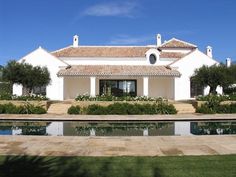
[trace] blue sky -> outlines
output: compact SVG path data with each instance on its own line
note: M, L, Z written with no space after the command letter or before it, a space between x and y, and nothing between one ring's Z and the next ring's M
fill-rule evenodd
M80 45L142 45L155 44L155 35L158 33L162 34L162 40L168 40L173 37L197 44L200 50L205 51L205 47L209 45L213 47L213 56L219 61L224 61L228 57L236 60L236 0L112 0L108 1L104 0L0 0L0 64L3 65L10 59L18 59L40 46L50 51L58 49L72 44L72 36L76 34L80 35Z

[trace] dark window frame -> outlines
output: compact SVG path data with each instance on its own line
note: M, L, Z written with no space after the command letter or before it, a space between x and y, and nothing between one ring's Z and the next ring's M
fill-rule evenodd
M133 97L137 96L137 80L133 79L100 79L99 82L99 95L100 95L104 94L102 90L104 89L101 87L104 81L107 82L116 82L116 88L119 89L119 82L125 82L123 81L130 82L128 81L134 82L134 89L135 89L134 93L129 96L135 96ZM117 94L114 95L114 92L113 94L111 89L111 95L117 96L118 97L127 96L131 93L122 92L122 95L117 95L119 94L115 95Z

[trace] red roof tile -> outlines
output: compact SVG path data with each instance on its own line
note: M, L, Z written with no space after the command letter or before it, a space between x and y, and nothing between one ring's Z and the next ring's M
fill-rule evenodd
M176 70L171 70L173 69L163 66L145 66L115 65L76 65L66 69L62 69L58 72L58 76L137 76L170 76L179 77L180 73Z

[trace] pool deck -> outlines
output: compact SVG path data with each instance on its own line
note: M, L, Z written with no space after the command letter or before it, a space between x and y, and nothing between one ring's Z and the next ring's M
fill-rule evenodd
M78 115L58 114L54 114L32 115L28 115L22 114L18 115L12 114L1 114L0 116L0 120L36 120L57 121L197 121L206 120L210 121L219 120L236 120L236 114L207 114L209 115L203 114L187 114L165 115Z
M193 155L213 155L236 154L236 136L228 135L222 135L218 136L212 135L207 136L169 136L147 137L62 137L54 136L56 137L40 136L0 136L0 155L25 155L48 156L170 156Z

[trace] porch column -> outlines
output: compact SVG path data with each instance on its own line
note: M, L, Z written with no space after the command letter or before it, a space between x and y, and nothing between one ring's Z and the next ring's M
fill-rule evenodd
M149 78L147 77L143 77L143 96L147 96L148 98L149 92L148 94L149 88Z
M96 95L96 77L90 77L90 96L95 97Z

